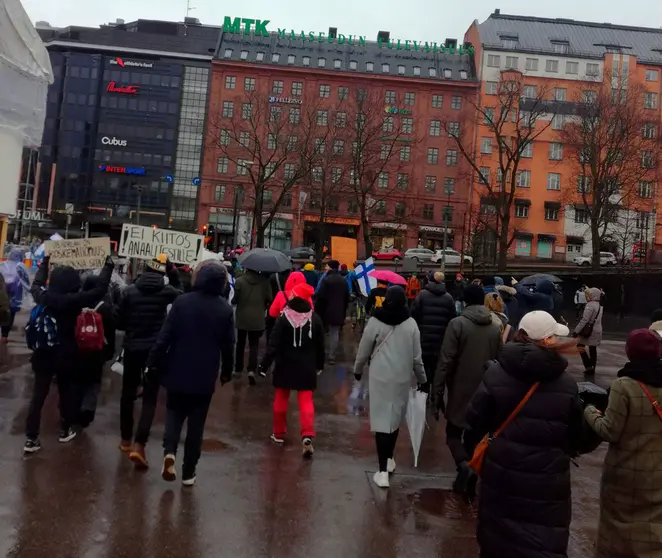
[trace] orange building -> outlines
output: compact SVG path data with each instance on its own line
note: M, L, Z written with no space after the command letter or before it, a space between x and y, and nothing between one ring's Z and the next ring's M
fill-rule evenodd
M504 72L518 72L525 88L522 102L543 92L553 109L547 117L547 128L537 137L520 161L516 197L511 216L515 237L511 250L513 256L547 258L572 261L575 256L591 253L590 230L584 213L577 202L577 170L564 152L561 130L574 113L577 100L606 75L620 75L646 89L642 101L650 117L650 130L658 133L660 120L660 70L662 66L662 30L637 28L569 20L503 15L497 9L484 23L474 22L465 35L465 41L474 45L478 77L481 83L480 103L482 108L494 106L499 82L503 79ZM643 180L639 187L640 199L632 215L638 231L627 244L625 253L638 243L662 245L662 235L656 226L656 184ZM479 120L476 127L476 149L477 165L487 168L494 174L497 167L496 155L489 152L490 128ZM475 206L480 204L480 187L474 182L472 198ZM618 224L613 224L614 236L618 236ZM606 247L612 251L617 247Z
M215 228L219 249L234 244L249 245L254 234L251 218L256 201L250 198L253 186L246 172L226 160L227 147L218 146L218 127L241 126L242 108L248 96L258 93L271 96L269 102L281 106L283 112L320 105L332 120L340 110L340 102L357 90L369 91L383 99L385 120L397 119L405 134L411 134L410 147L401 148L397 173L384 173L389 186L401 184L383 203L385 211L370 216L370 235L375 249L388 246L405 249L421 245L432 248L441 248L446 224L448 246L460 248L470 186L462 159L441 124L459 116L469 99L475 99L478 88L472 54L451 39L440 45L391 39L388 32L380 32L377 42L361 37L346 37L333 27L326 33L299 34L267 32L243 34L230 19L220 40L213 64L198 213L198 227L208 223ZM301 179L284 199L265 235L265 243L278 250L313 244L315 223L319 220L308 176ZM358 238L360 255L363 233L356 203L348 196L341 196L330 203L326 228L328 234ZM283 181L280 168L274 175L265 204L267 210L278 198ZM388 219L386 215L402 215L404 204L408 205L405 219ZM267 132L257 130L256 135L267 143Z

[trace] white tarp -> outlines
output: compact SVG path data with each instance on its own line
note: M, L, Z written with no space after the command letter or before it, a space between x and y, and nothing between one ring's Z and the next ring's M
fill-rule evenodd
M130 257L145 260L151 260L163 253L174 263L193 266L202 258L204 247L204 237L199 235L167 229L148 227L124 223L118 253L119 257Z
M19 0L1 0L0 5L0 130L20 138L21 144L28 147L40 147L43 133L48 86L54 81L49 55L42 41Z

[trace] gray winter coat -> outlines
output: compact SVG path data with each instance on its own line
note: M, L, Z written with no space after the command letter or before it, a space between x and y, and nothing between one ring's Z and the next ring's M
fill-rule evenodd
M582 317L574 331L578 334L587 323L595 321L592 333L589 337L579 337L579 344L587 346L597 346L601 344L603 331L602 324L602 320L604 312L602 307L599 302L602 293L599 288L590 288L587 292L590 299L585 306Z
M445 388L448 387L448 397L445 418L453 425L468 429L465 415L470 401L481 382L486 368L486 363L496 358L499 349L502 343L500 327L494 324L489 310L483 306L474 305L466 307L462 314L451 321L447 329L442 346L440 359L434 380L434 389L435 397L443 399Z
M272 292L269 280L265 277L251 270L247 270L245 274L235 281L235 293L231 304L236 305L236 327L239 330L256 331L261 331L265 329L265 314L272 301Z
M355 364L355 373L361 373L365 365L369 362L369 384L368 389L370 404L370 417L371 431L376 432L390 433L399 428L406 413L410 387L412 387L412 372L419 384L426 383L427 379L424 370L419 329L412 317L395 326L388 325L373 317L368 321L358 349Z

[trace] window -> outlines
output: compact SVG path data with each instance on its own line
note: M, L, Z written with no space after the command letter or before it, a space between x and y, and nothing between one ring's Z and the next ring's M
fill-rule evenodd
M238 139L239 144L243 146L244 147L248 147L250 143L250 136L249 132L245 131L241 131L239 135L239 141Z
M255 78L247 77L248 78L244 78L244 90L248 92L255 91L255 86L256 82Z
M388 186L388 181L389 177L388 176L388 172L383 171L379 173L378 180L378 187L383 188L387 188Z
M460 110L462 107L462 97L460 96L452 96L451 101L451 109L456 110Z
M427 174L425 181L425 188L426 192L435 192L436 188L436 183L437 179L436 176L428 175Z
M366 62L366 71L369 72L373 72L374 70L374 63L372 62Z
M544 216L545 220L557 221L559 218L559 208L555 206L545 206L545 212Z
M496 95L498 91L498 84L497 82L493 82L487 81L485 87L485 93L488 95Z
M233 102L229 101L225 101L223 102L222 111L222 117L228 118L232 118L234 115L234 106Z
M559 61L557 60L552 60L548 59L546 62L546 72L555 73L559 72L558 71Z
M264 169L264 174L265 178L269 178L272 177L276 169L276 163L274 162L269 162L265 164Z
M317 113L317 125L320 126L327 126L328 124L328 111L324 110L318 110Z
M548 173L547 182L547 190L556 190L556 191L560 190L561 180L561 175L558 173Z
M295 124L295 125L300 123L301 109L298 107L294 107L289 109L289 121L291 124Z
M650 139L654 139L656 136L656 126L654 123L650 122L644 125L642 130L642 134L644 138Z
M589 193L591 189L591 176L579 176L577 179L577 193Z
M237 175L249 175L250 161L242 159L238 159L237 162Z
M583 91L583 95L582 102L586 104L592 104L596 102L597 100L597 96L598 96L596 91Z
M297 81L296 81L292 83L291 89L291 93L293 97L298 97L302 95L303 87L303 82Z
M531 170L522 170L517 173L517 186L523 188L530 188L531 184Z
M508 56L506 57L506 61L505 68L508 69L517 69L518 67L518 57L512 56Z
M590 212L586 209L575 208L574 222L578 224L587 224L590 219Z
M256 61L263 61L265 53L263 52L257 52L256 55Z
M444 192L446 195L455 193L455 178L450 177L446 177L444 180Z
M501 43L503 48L508 49L514 49L518 48L518 38L516 37L510 37L502 36L501 39Z
M339 100L344 100L348 98L349 94L349 87L345 86L339 86L338 89L338 96Z
M407 117L403 117L401 120L401 130L403 134L411 134L413 130L413 118Z
M565 115L561 114L555 114L552 118L552 124L551 122L552 129L557 130L562 130L564 125L565 119Z
M229 159L226 157L219 157L217 161L217 172L220 174L224 174L228 173L229 163Z
M421 72L421 67L419 66L414 66L413 69L413 75L416 76L420 76Z
M441 121L437 120L432 120L430 121L429 134L431 136L440 136L441 126Z
M272 56L272 62L277 63L278 63L280 58L280 54L278 53L273 53Z
M393 117L391 116L387 116L384 118L383 125L383 131L386 132L392 132L393 130Z
M290 55L292 54L288 55L287 61L288 65L293 65L295 62L295 55Z
M350 70L357 70L358 62L355 60L350 60L349 65Z
M219 140L219 145L224 146L228 146L230 143L230 134L229 130L224 129L220 131Z
M645 73L645 80L647 81L651 81L655 82L658 81L658 70L647 69Z
M231 58L233 51L234 50L230 48L226 48L224 52L224 58Z
M323 138L316 138L315 141L315 151L319 154L323 154L325 151L325 142Z
M404 96L404 104L407 106L413 106L415 103L415 93L411 92L406 92Z
M390 65L387 63L383 63L382 66L382 72L385 73L389 73L390 71Z
M347 120L347 114L344 112L337 112L336 115L335 125L339 128L343 128L346 126Z
M429 68L429 77L436 77L436 68Z
M438 164L439 149L435 148L428 148L427 153L427 160L428 164Z
M274 80L272 84L272 94L281 94L283 93L284 83L282 80Z
M323 57L319 57L318 60L318 67L325 67L326 63L326 59Z
M589 76L598 76L599 74L599 64L595 63L587 63L586 66L586 75Z
M344 140L340 139L336 139L333 143L333 154L338 155L344 155Z
M459 138L460 132L460 123L458 122L449 122L448 125L448 136L450 137Z
M423 206L423 210L422 217L426 219L430 219L430 220L434 218L434 204L424 204Z
M495 110L494 107L485 107L483 110L483 123L489 125L493 124L494 122L494 114Z
M484 154L491 154L492 152L492 138L488 137L482 137L481 140L481 153Z
M303 56L302 59L302 64L305 68L306 67L310 66L310 62L311 60L310 56Z
M218 202L223 201L225 194L226 190L226 186L224 185L217 185L216 187L215 185L214 196L214 201Z
M404 162L410 161L411 153L411 146L404 146L400 148L400 161L406 161Z
M554 52L556 53L563 54L567 54L569 49L569 44L565 42L554 42L556 43L552 43Z
M319 94L320 98L329 98L330 96L330 85L324 85L324 84L319 86Z
M394 91L387 90L385 93L385 104L389 105L393 105L397 103L397 99L396 92Z
M403 218L405 215L406 207L404 203L400 202L396 202L395 205L394 210L394 214L396 218Z
M569 74L573 75L577 75L579 71L579 66L578 62L574 62L566 61L566 73Z
M562 160L563 152L563 144L556 142L552 142L549 146L549 160Z
M251 118L252 116L252 104L248 103L244 103L243 105L242 103L242 119L246 120ZM276 107L271 107L274 108L278 108Z
M489 54L488 56L488 60L487 65L490 67L500 67L500 55L495 55Z
M450 69L444 69L443 72L443 76L448 79L452 78L452 70Z
M539 59L535 58L526 58L525 69L528 71L538 71L539 63Z
M563 102L566 101L566 96L567 90L564 88L554 88L553 99L555 101L559 101Z
M447 150L446 155L446 165L449 166L456 166L457 164L458 155L457 150Z
M653 166L653 157L652 152L647 151L643 151L642 153L641 160L641 168L652 168Z
M478 182L484 185L489 185L490 181L490 177L491 171L489 167L481 166L479 169Z
M331 179L334 184L335 184L339 183L342 176L342 169L337 167L333 167L331 170Z
M335 59L334 62L334 68L339 69L341 68L342 62L340 59Z
M268 135L267 148L270 149L276 149L276 136L273 134L269 133Z
M442 217L444 223L448 224L452 223L453 217L453 206L449 205L443 206Z
M528 218L529 214L529 204L519 203L515 199L515 217L518 218Z
M226 76L225 79L225 88L228 89L235 89L236 87L236 76Z
M398 189L403 190L407 190L409 186L409 175L406 173L398 173L397 176L397 182L396 184Z
M644 92L644 107L647 109L657 109L658 103L658 94L656 93Z
M638 211L636 219L636 227L640 229L650 229L650 213Z
M347 204L347 210L349 214L356 214L358 211L358 203L354 200L349 200Z
M645 181L640 181L638 185L638 197L648 199L652 197L652 186L651 182Z
M390 154L391 148L390 144L382 144L380 147L380 159L382 160L386 160Z
M523 88L523 92L522 97L526 99L535 99L537 95L537 87L532 85L525 85Z
M386 212L386 201L382 200L375 202L375 213L379 215L384 215Z
M284 166L284 178L287 180L293 180L296 174L296 167L294 163L286 163Z
M323 177L323 168L320 166L316 166L312 168L312 180L315 182L321 182ZM311 196L311 208L313 205L313 200ZM319 204L314 204L317 205Z
M405 75L405 66L403 65L398 65L397 67L398 75Z
M432 97L432 108L442 108L443 104L443 95L433 94Z
M270 109L270 122L277 122L280 120L281 116L282 108L279 106L271 106Z

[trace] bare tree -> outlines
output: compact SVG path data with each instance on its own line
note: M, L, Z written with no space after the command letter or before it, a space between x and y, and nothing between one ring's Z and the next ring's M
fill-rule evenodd
M484 104L469 100L460 120L466 124L459 128L448 119L442 121L442 126L448 133L470 171L477 192L480 197L480 212L487 229L493 230L497 240L497 267L502 271L506 269L508 252L518 232L513 223L514 200L520 178L520 162L531 156L528 152L533 148L533 142L551 126L551 118L556 109L549 97L550 87L525 85L523 73L510 70L502 73L495 95L488 98L494 101ZM468 123L482 124L483 135L475 140L475 128ZM496 176L490 176L496 162Z
M656 112L647 110L647 106L652 109L652 99L640 84L628 82L627 73L623 76L608 73L604 78L587 85L583 93L575 98L576 112L564 126L561 136L564 147L573 169L569 191L588 213L592 246L592 265L596 270L600 265L599 253L602 244L613 231L610 225L616 221L618 211L623 210L627 211L641 204L642 198L651 197L658 171L660 143L658 129L655 119Z

